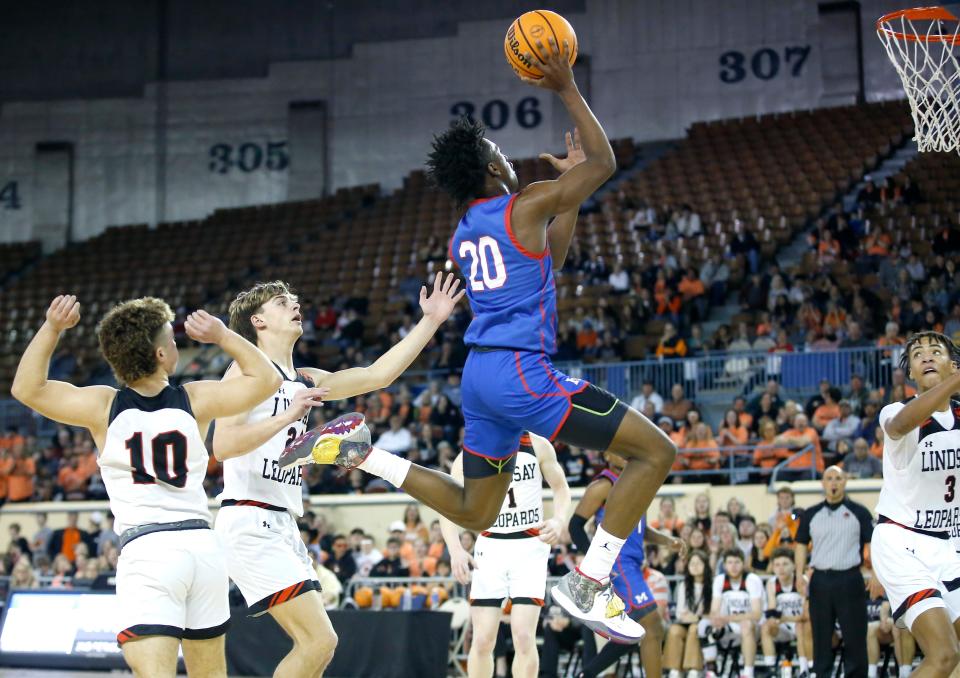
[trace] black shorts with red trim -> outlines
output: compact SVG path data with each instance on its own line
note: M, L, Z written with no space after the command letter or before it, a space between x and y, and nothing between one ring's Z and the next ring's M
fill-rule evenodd
M279 591L256 602L248 608L248 616L258 616L266 612L271 608L293 599L310 591L320 591L321 587L319 581L315 580L305 580L289 586Z
M512 471L512 458L518 449L521 435L528 430L552 441L557 439L570 444L600 451L608 448L627 410L627 406L613 395L581 379L567 375L555 368L545 353L489 347L474 347L467 358L461 387L463 416L465 420L464 455L464 477L479 478Z
M184 629L176 626L159 624L138 624L127 628L117 634L117 643L121 646L126 642L149 636L166 636L186 640L206 640L218 637L226 633L230 625L230 619L221 624L213 627L201 629Z

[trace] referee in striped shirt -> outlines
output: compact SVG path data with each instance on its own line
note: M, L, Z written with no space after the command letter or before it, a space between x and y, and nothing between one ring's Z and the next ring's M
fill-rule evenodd
M846 474L838 466L831 466L824 472L822 482L826 500L805 510L796 535L795 562L798 574L804 573L808 563L808 547L812 540L813 546L809 559L813 572L809 582L809 604L814 656L814 672L819 677L832 675L832 638L835 621L839 622L844 644L844 675L848 678L868 678L867 642L867 596L861 571L863 547L871 541L873 523L869 509L845 496Z

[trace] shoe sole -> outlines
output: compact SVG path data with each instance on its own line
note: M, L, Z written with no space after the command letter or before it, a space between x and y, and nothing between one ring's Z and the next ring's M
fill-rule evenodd
M281 470L313 463L313 451L321 438L343 440L357 431L365 422L364 414L352 413L340 417L325 424L321 427L308 431L293 441L281 454L278 460L278 465Z
M552 597L566 612L596 633L613 642L620 644L635 644L640 642L646 634L645 630L640 626L640 636L626 636L619 634L601 621L586 618L578 606L560 589L559 585L554 585L551 589Z

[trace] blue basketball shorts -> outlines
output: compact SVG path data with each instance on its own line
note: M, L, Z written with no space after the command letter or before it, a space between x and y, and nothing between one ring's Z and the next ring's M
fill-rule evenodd
M465 421L464 472L466 477L481 477L508 470L519 445L521 434L529 431L552 441L557 440L579 447L603 451L608 448L628 408L613 395L581 379L568 376L554 367L547 355L538 352L475 348L471 351L465 364L461 388L463 417Z
M626 605L626 611L629 616L636 620L656 610L656 601L643 575L643 564L632 558L620 555L616 560L610 574L612 587L616 593Z

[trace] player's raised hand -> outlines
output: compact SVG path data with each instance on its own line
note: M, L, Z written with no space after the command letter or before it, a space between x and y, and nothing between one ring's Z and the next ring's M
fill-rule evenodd
M543 522L536 527L539 531L539 539L544 542L552 546L557 544L561 541L563 533L563 523L558 519L554 517Z
M291 420L294 421L303 418L312 408L323 404L323 398L330 392L329 388L323 387L319 388L315 387L301 389L296 392L293 397L290 405L287 410Z
M689 548L688 544L684 540L677 537L671 537L668 547L671 551L677 553L681 559L686 559L688 554Z
M543 78L535 79L520 75L521 80L531 85L559 92L574 87L574 76L569 60L571 49L569 42L564 40L561 50L555 39L550 37L546 46L540 39L536 40L536 47L539 57L536 62L534 55L527 53L526 57L529 63L535 63L543 73Z
M440 322L444 321L449 317L458 301L464 296L466 290L457 291L460 284L459 277L452 272L444 276L441 272L437 272L434 279L432 292L428 298L426 285L422 287L420 291L419 303L425 317L430 317Z
M472 570L477 569L475 561L470 554L463 549L451 554L451 572L458 582L464 585L468 584L471 580L472 576Z
M188 315L184 325L187 335L192 339L201 343L207 343L216 344L223 340L226 335L227 329L223 322L218 318L201 309L194 312Z
M58 332L63 332L77 325L80 319L80 305L75 295L60 295L53 300L46 313L46 321L52 329Z
M576 127L572 135L569 131L565 135L565 139L567 155L562 159L547 153L540 154L539 158L547 161L559 172L563 173L585 160L586 156L581 146L579 130Z

